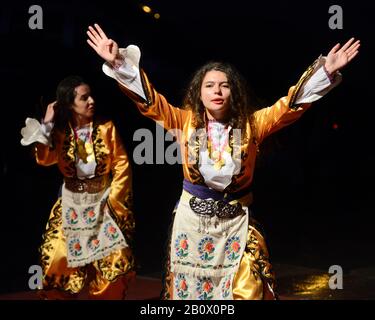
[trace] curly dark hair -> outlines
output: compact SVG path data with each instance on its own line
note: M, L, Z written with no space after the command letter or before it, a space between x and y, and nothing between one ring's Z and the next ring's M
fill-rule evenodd
M202 82L207 72L214 70L216 71L220 71L226 74L231 92L229 103L230 103L229 123L233 128L244 129L240 131L245 132L247 119L253 120L251 116L255 109L255 98L252 94L246 80L242 76L234 66L228 63L213 61L204 65L195 72L189 85L183 101L183 106L188 109L192 109L194 116L194 123L195 127L200 128L204 127L204 123L205 108L200 98Z

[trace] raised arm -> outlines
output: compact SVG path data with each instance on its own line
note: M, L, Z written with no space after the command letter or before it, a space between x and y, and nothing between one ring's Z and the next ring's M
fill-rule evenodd
M107 62L114 66L123 64L124 57L120 55L118 44L113 40L108 38L104 32L98 24L94 24L95 28L91 26L88 27L87 36L88 34L89 39L87 39L87 43L93 48L95 52Z
M341 48L339 43L334 46L330 51L327 56L325 64L325 67L328 73L332 75L343 68L356 57L359 51L360 44L360 40L355 41L355 38L352 38L344 44Z
M35 143L35 156L37 163L41 165L48 166L55 164L58 160L56 149L53 148L51 142L51 132L53 128L53 122L55 114L54 110L55 102L48 104L45 116L41 125L38 120L30 118L26 119L26 126L21 131L23 138L21 141L21 144L26 146Z
M360 45L360 41L353 38L340 48L340 44L335 45L329 52L326 57L320 57L304 73L296 85L290 88L287 96L283 97L270 107L264 108L254 113L254 118L257 131L258 141L261 142L265 137L282 128L296 121L310 107L311 103L318 100L341 82L341 74L338 72L356 57Z
M131 45L124 49L120 49L115 41L107 37L105 33L99 25L95 24L94 27L90 26L87 34L89 38L86 42L93 48L96 53L106 61L103 67L103 71L118 82L121 89L129 98L133 100L141 113L159 123L166 129L182 129L184 124L191 113L188 111L177 108L168 103L167 99L162 95L158 93L149 81L144 71L139 69L140 51L137 46Z

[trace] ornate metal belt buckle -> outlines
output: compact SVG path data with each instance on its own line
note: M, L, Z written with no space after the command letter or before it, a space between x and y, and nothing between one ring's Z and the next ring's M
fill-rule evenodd
M211 217L215 215L220 218L233 218L237 216L243 212L242 207L240 203L236 203L236 205L232 205L222 200L215 201L211 199L197 199L196 197L192 197L189 201L189 204L192 211L199 215L203 215Z
M84 190L84 183L82 182L78 182L77 189L79 192L83 192Z
M206 200L200 199L195 198L197 197L192 197L189 201L190 209L191 207L192 211L199 215L204 215L212 217L215 215L215 201L210 199Z
M222 200L218 200L216 204L217 208L216 215L220 218L233 218L237 216L242 213L242 205L241 207L240 203L236 203L236 205L232 205Z

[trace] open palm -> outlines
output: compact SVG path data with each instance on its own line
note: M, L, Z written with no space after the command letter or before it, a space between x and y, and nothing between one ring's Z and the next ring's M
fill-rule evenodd
M113 40L108 38L104 32L98 24L94 24L95 29L91 26L89 26L89 31L88 29L87 34L90 39L87 39L87 43L96 51L98 55L108 62L110 63L114 63L119 53L119 49L117 43Z
M356 39L352 38L344 44L340 49L340 44L336 44L329 52L326 59L325 66L328 72L332 74L346 66L358 53L358 50L360 46L360 41L358 40L353 43L353 41Z

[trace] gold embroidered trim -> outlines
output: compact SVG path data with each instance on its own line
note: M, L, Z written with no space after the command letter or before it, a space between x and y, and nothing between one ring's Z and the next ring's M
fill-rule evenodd
M79 293L84 286L87 276L85 268L77 268L73 274L67 275L48 274L48 270L53 262L53 256L51 256L55 250L53 243L54 240L59 240L58 233L62 223L61 214L62 214L61 197L53 207L51 217L47 224L46 230L42 237L43 238L43 242L39 249L40 257L40 264L42 268L44 277L43 282L43 289L46 290L56 289L73 294Z
M289 108L293 109L297 109L299 105L295 105L295 102L298 94L301 88L305 82L309 79L317 64L319 60L317 59L310 65L299 80L297 84L295 86L293 93L289 102Z
M270 263L268 254L261 245L257 237L253 232L259 232L253 227L258 222L251 218L249 222L249 226L247 244L245 251L253 256L255 262L251 264L251 270L256 280L259 276L268 283L274 291L275 285L275 277L274 272Z

